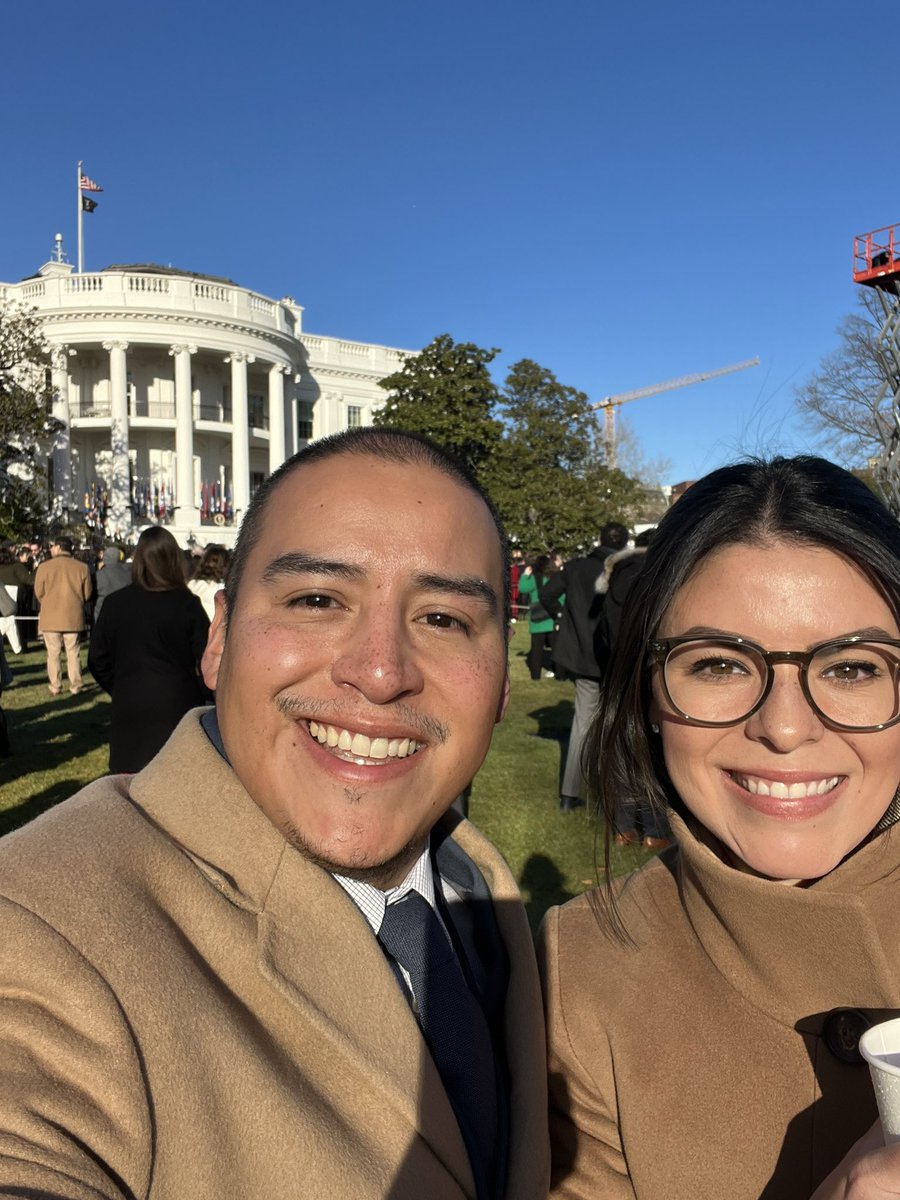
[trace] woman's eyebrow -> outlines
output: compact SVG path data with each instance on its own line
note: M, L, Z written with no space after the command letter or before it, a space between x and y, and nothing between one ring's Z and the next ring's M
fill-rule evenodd
M839 643L854 638L875 641L897 641L897 636L880 626L867 626L818 639L809 645L823 645L833 642ZM709 626L694 626L677 635L667 635L671 637L698 638L737 637L747 641L755 641L735 631Z
M262 581L266 583L274 582L282 576L300 574L312 574L349 580L355 580L363 577L365 573L362 567L355 564L334 560L319 558L300 551L292 551L277 556L268 563L261 574Z

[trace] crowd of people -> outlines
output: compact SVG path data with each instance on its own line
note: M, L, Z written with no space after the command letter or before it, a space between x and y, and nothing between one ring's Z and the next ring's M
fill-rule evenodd
M199 666L213 612L216 592L224 586L230 558L227 548L212 543L196 553L182 551L170 532L159 525L144 530L134 546L103 545L93 550L79 549L69 535L59 534L45 548L38 544L7 545L0 550L0 600L8 614L0 617L0 694L15 678L2 648L5 636L13 656L22 653L37 636L46 650L49 695L59 697L66 682L70 694L77 695L89 686L82 669L82 645L87 642L89 675L111 695L110 770L133 773L141 769L158 751L187 710L212 699L200 676ZM0 756L13 754L12 739L0 706Z
M311 444L273 473L252 499L210 624L162 530L147 530L135 551L130 583L106 596L93 633L99 674L124 630L146 624L166 646L183 635L212 704L191 707L142 770L119 769L0 842L0 1195L101 1200L315 1195L370 1200L880 1200L900 1194L900 1144L884 1145L859 1045L863 1031L900 1012L900 941L891 903L900 865L900 524L860 480L818 457L738 462L696 482L637 547L616 522L601 531L599 548L566 563L541 559L513 574L499 513L468 470L427 439L389 429L359 429ZM497 850L451 806L481 766L509 698L508 625L519 593L528 598L533 680L552 639L552 670L575 680L575 723L559 803L569 812L591 797L602 807L605 866L599 886L547 914L535 949L515 881ZM643 837L672 843L623 880L610 871L613 847Z
M632 586L655 529L647 527L636 536L632 547L628 529L621 522L609 522L600 529L598 543L586 555L566 561L558 551L536 556L530 563L520 554L512 555L511 582L516 620L527 620L530 638L526 661L531 680L537 682L546 677L574 682L574 707L560 786L559 804L561 812L574 812L586 805L585 740L600 705L605 677ZM616 815L614 841L619 847L637 843L657 852L670 846L672 839L665 817L644 803L621 804Z

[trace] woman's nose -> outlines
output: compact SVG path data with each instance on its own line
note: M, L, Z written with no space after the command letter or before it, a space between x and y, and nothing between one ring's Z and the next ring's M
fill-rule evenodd
M761 708L748 719L746 729L748 736L765 741L779 752L787 752L809 742L817 742L823 735L824 727L820 718L810 705L802 689L798 667L794 664L777 664L773 669L773 680L770 692Z

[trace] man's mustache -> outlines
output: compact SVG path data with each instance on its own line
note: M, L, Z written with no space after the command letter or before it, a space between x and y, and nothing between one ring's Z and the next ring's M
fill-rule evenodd
M275 705L278 712L287 717L295 719L299 717L320 720L328 724L354 728L354 719L359 720L360 714L356 707L338 700L323 700L283 693L276 698ZM421 713L403 701L398 701L389 705L379 706L379 710L421 734L423 740L444 745L449 736L449 728L437 719ZM372 724L372 713L366 713L366 724Z

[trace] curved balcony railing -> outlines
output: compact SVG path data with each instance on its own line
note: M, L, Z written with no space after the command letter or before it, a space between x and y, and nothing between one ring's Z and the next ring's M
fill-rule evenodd
M45 277L3 287L3 298L17 298L41 310L71 310L75 312L93 308L102 300L104 307L127 309L155 307L157 302L176 318L180 313L231 317L237 321L294 337L298 331L295 315L281 303L238 286L177 275L155 275L150 273L105 271L104 272Z

